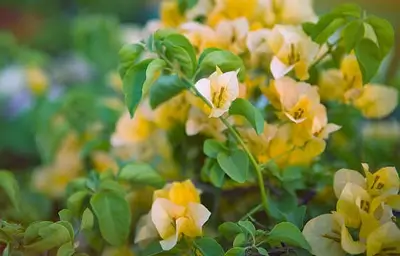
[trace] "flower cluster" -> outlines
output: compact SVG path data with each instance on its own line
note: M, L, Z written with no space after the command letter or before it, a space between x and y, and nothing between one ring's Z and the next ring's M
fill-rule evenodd
M346 253L354 255L365 253L369 256L378 255L394 255L400 253L400 230L397 226L393 214L393 210L400 211L400 195L398 195L400 184L398 173L394 167L385 167L373 173L370 173L368 164L362 164L365 177L356 171L347 169L341 169L335 173L334 182L334 191L338 200L335 211L330 214L325 214L317 217L309 221L304 227L303 234L310 244L315 255L346 255Z
M201 204L200 199L200 192L196 189L191 181L188 180L183 182L174 182L165 186L165 188L154 191L153 202L150 213L142 217L138 224L138 229L135 242L140 242L159 237L163 240L160 241L161 247L165 250L171 250L183 236L190 238L194 238L202 235L202 227L209 218L211 214L206 207Z

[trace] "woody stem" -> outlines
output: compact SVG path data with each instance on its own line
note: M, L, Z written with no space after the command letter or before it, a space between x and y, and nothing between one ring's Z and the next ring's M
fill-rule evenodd
M249 159L256 172L257 175L259 188L261 193L262 203L264 210L268 213L267 195L266 194L263 176L261 169L256 160L242 139L240 135L229 122L222 116L218 118L222 121L222 122L228 129L231 134L241 146L248 156ZM210 103L195 87L192 82L191 82L187 79L186 79L190 84L193 91L196 96L200 98L210 107L212 107Z

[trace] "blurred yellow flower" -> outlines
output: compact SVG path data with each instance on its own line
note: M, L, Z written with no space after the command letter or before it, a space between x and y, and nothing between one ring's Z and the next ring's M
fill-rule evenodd
M179 10L178 1L172 0L161 1L160 12L160 18L163 25L167 27L178 27L181 23L185 22L186 19Z
M319 45L311 40L303 31L301 28L295 26L283 25L276 25L271 31L271 33L268 37L268 45L274 55L271 62L270 67L271 72L275 79L281 78L294 69L297 78L301 80L305 80L309 78L308 69L315 60L319 51Z
M128 145L132 145L138 142L148 139L151 134L155 131L156 127L153 121L154 117L152 112L146 102L142 102L132 119L127 111L121 116L116 125L115 131L111 137L111 143L114 147Z
M91 154L91 159L93 163L95 170L101 173L108 171L112 171L113 173L117 173L119 169L117 162L113 158L110 154L104 151L96 151Z
M154 201L150 213L142 218L135 242L139 242L152 237L155 230L161 238L160 245L165 250L171 250L182 236L195 237L202 235L202 227L209 218L211 213L200 203L200 193L194 186L190 180L182 182L176 182L167 185L164 189L155 191L154 196Z
M217 70L208 78L204 78L199 80L195 85L196 88L199 92L208 102L211 106L211 112L209 116L216 118L221 116L228 111L231 104L239 95L239 84L237 76L238 72L234 71L223 73L217 66Z
M36 67L28 67L25 71L26 73L27 83L30 90L36 95L40 95L44 93L48 87L49 85L48 77L46 75L40 68Z
M214 27L218 24L223 20L232 20L243 17L249 20L253 19L256 13L258 5L258 0L217 0L214 8L208 17L208 24Z
M367 84L362 88L359 97L355 98L353 102L354 106L360 110L365 117L370 118L383 118L387 116L393 112L396 107L398 103L398 92L395 88L381 85L373 84Z
M216 139L222 141L226 139L222 132L226 129L224 125L221 120L217 119L211 119L202 111L196 107L191 107L189 111L188 119L185 126L186 134L189 136L193 136L198 134L202 134Z
M186 93L183 92L164 103L157 108L154 112L154 121L157 126L162 129L168 130L180 124L185 124L188 117L188 113L190 106L188 102L186 97Z

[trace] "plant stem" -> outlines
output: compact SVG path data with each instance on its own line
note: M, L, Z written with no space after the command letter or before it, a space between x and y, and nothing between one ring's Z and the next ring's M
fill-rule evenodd
M261 193L262 203L264 209L268 214L268 206L267 202L268 202L266 193L265 188L263 176L261 169L253 155L251 153L239 134L229 122L225 118L221 116L219 118L223 124L227 127L229 131L241 146L249 158L251 163L255 170L257 175L259 188ZM186 79L191 85L191 88L194 92L196 96L200 98L210 107L212 107L211 103L198 91L190 80Z
M223 116L219 117L222 122L228 129L229 131L241 146L248 156L256 172L258 180L258 184L261 194L262 204L266 213L268 214L268 202L266 193L265 188L263 176L261 169L256 160L249 150L239 134L233 127ZM159 52L160 57L162 57L171 68L175 70L181 78L187 82L190 86L191 91L198 97L201 98L204 103L211 108L212 104L200 93L194 85L193 79L190 79L178 69L175 68L172 62L170 62L166 56Z

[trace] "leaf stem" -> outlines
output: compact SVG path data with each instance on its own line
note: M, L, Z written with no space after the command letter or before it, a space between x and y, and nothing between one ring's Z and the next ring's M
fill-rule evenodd
M258 181L258 185L261 193L262 205L266 213L268 214L268 201L265 189L264 181L262 171L256 160L249 150L239 134L229 122L223 116L219 117L222 122L228 129L229 131L241 146L245 152L248 156L256 172ZM202 99L202 100L207 106L212 107L212 105L197 89L194 85L193 79L190 79L178 69L176 69L172 62L169 61L164 54L160 53L159 52L159 56L165 60L168 65L177 72L180 77L188 83L193 94L198 97Z

